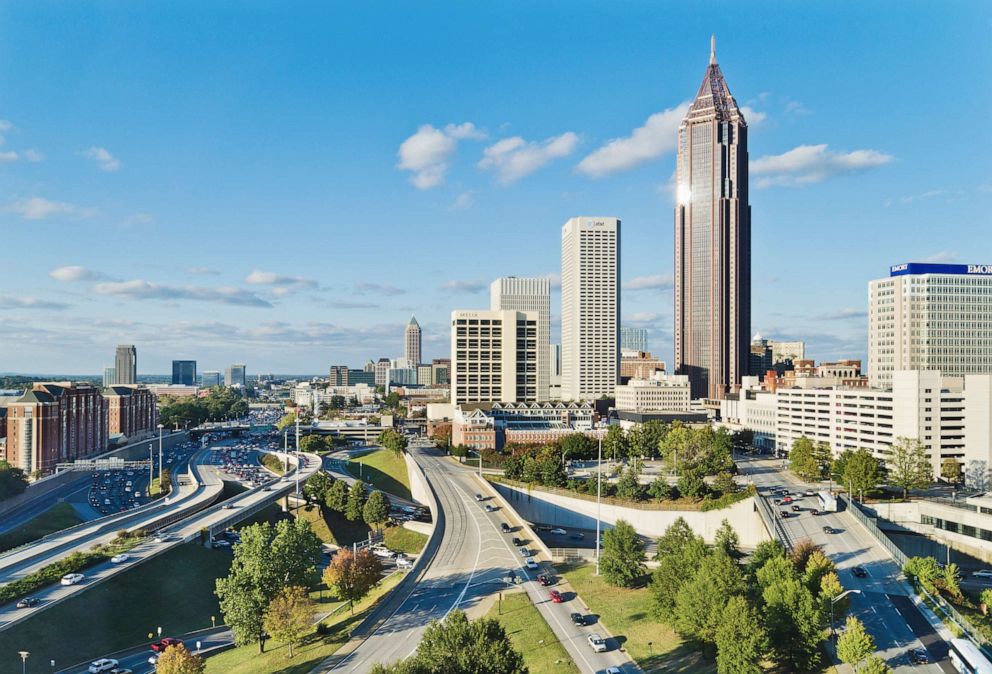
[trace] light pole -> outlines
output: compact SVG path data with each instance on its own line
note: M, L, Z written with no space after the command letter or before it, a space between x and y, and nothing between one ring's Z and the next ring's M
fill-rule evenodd
M596 570L595 575L599 576L600 572L600 540L601 518L601 500L602 446L602 439L600 438L598 444L597 475L597 510L596 533Z
M163 425L158 423L159 437L159 488L161 492L163 486L162 482L163 474Z
M18 653L22 660L22 674L26 671L26 662L30 653L27 651L20 651Z
M299 424L299 418L297 415L296 420L296 456L297 460L296 471L296 493L297 507L299 506L300 478L300 447Z
M154 479L154 453L153 444L149 443L149 493Z
M830 610L831 615L830 618L831 638L835 641L834 616L834 604L849 594L861 594L861 590L853 589L849 589L831 599Z

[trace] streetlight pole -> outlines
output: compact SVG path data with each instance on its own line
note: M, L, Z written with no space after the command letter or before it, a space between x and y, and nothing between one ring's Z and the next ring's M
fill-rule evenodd
M299 418L297 415L296 420L296 456L297 460L296 471L296 492L297 506L299 506L300 478L300 451Z
M20 651L18 653L22 660L22 674L26 673L26 662L30 653L27 651Z
M158 423L159 437L159 490L162 491L163 486L162 482L163 474L163 425Z
M150 492L152 483L154 479L154 453L153 444L149 443L149 492Z
M601 519L601 496L602 450L602 439L600 438L598 444L597 475L597 510L596 533L596 570L595 575L599 576L600 572L600 541Z
M834 618L834 604L849 594L862 594L861 590L853 589L849 589L836 596L837 597L831 599L830 610L830 619L831 637L833 641L835 639Z

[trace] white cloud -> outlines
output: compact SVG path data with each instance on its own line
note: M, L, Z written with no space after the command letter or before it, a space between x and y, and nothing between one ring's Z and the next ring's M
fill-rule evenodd
M32 163L42 162L46 157L43 153L37 150L33 149L28 149L23 151L22 150L22 155L25 160Z
M4 151L0 153L0 163L12 163L18 161L18 153L15 151Z
M379 294L387 296L393 296L405 294L407 290L391 285L372 282L358 282L354 284L356 294L367 294L365 293Z
M83 153L86 157L97 162L102 170L108 172L115 172L121 168L121 162L108 151L104 147L92 146Z
M449 124L441 130L429 124L422 125L416 132L402 143L398 151L399 161L397 168L414 173L409 180L418 189L426 190L441 185L455 153L459 141L468 139L477 140L485 138L485 134L469 122L458 125Z
M961 262L961 258L957 253L948 251L941 251L920 260L925 263L957 263Z
M549 280L549 285L552 290L559 289L561 288L561 276L560 272L549 272L542 277Z
M826 143L817 145L802 145L779 155L771 155L758 158L750 163L750 173L759 177L755 185L760 188L778 185L787 186L795 186L820 182L827 178L838 175L857 173L889 163L895 157L875 150L866 149L843 153L828 150Z
M16 213L26 220L40 220L55 215L76 213L78 209L73 205L68 203L51 201L41 197L36 196L21 200L8 205L6 210Z
M70 306L64 303L43 300L32 297L19 297L4 295L0 295L0 308L13 309L64 309Z
M168 300L193 300L241 306L272 307L270 303L253 292L240 288L226 286L214 288L199 286L166 286L139 279L125 281L114 281L98 283L92 288L96 293L134 300L159 299Z
M449 208L448 211L461 211L470 209L474 204L474 191L466 191L459 194Z
M624 283L623 288L629 290L663 290L672 289L674 282L674 278L672 274L659 274L657 275L651 275L635 277Z
M812 111L809 109L802 103L798 101L790 100L785 104L785 114L802 115L810 114Z
M755 127L761 125L767 118L767 114L746 105L741 107L740 110L744 117L749 127Z
M104 280L108 278L106 275L100 272L77 265L69 265L55 268L49 272L49 276L56 280L69 282L90 281Z
M867 316L867 311L859 309L849 308L845 308L839 310L818 315L813 317L814 320L824 320L828 321L837 320L844 320L858 318L863 318Z
M286 294L286 290L291 289L312 289L318 286L316 281L302 277L297 277L281 275L275 273L258 270L253 270L245 279L246 283L254 285L264 285L275 286L284 290L281 294Z
M551 137L541 142L529 142L518 136L503 139L486 148L483 159L476 165L481 169L496 169L499 182L506 184L532 173L539 169L552 160L570 155L577 148L579 141L578 135L572 132L566 132L560 135Z
M187 273L198 275L219 275L219 271L206 267L192 266L194 267L187 267L186 269Z
M611 140L585 157L576 167L579 172L591 177L600 177L613 173L630 169L674 151L677 146L678 128L688 109L689 103L685 101L676 107L651 115L644 124L636 129L629 136Z
M621 322L628 323L648 323L656 321L661 318L660 314L653 312L643 311L634 313L630 318Z
M0 133L5 133L13 128L13 124L9 121L0 119Z
M483 281L461 280L450 280L443 283L439 286L439 290L456 293L478 293L488 287L487 283Z

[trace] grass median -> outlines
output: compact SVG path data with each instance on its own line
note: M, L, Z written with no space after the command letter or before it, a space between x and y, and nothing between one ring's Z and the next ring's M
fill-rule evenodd
M263 453L261 456L261 461L264 466L273 472L279 475L283 475L286 471L285 463L277 455L270 453Z
M348 471L354 476L382 491L407 500L412 500L406 462L401 453L386 449L381 449L362 456L356 460L349 460L346 465Z
M75 509L71 504L63 502L55 505L23 524L0 535L0 552L8 550L37 540L47 535L73 526L83 521Z
M406 554L419 554L423 549L427 542L428 538L425 534L398 526L389 526L384 531L384 545L391 550L405 553Z
M565 649L525 592L504 593L501 607L499 602L495 603L486 616L495 619L501 623L510 639L514 648L521 653L530 674L553 674L578 673L578 669Z
M47 663L54 658L59 668L148 642L147 635L161 625L164 637L210 627L212 615L222 622L217 600L213 593L215 579L227 575L232 557L229 552L210 550L193 543L177 547L118 575L113 579L52 607L21 623L0 632L0 655L14 654L21 649L30 650L32 661Z

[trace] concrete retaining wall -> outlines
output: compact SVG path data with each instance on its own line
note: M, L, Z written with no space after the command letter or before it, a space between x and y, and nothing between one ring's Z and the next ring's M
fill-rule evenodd
M403 456L406 464L412 499L421 505L429 505L431 501L430 491L423 472L409 454L404 451Z
M705 512L697 511L680 511L646 510L603 504L601 514L603 523L610 526L620 519L630 522L639 534L651 537L659 537L678 517L682 517L696 533L702 536L708 543L712 543L714 535L724 519L728 520L738 535L742 547L751 548L770 538L757 512L752 497L727 508ZM596 529L597 502L548 493L535 489L529 492L523 489L495 482L494 487L516 512L525 520L569 528Z

